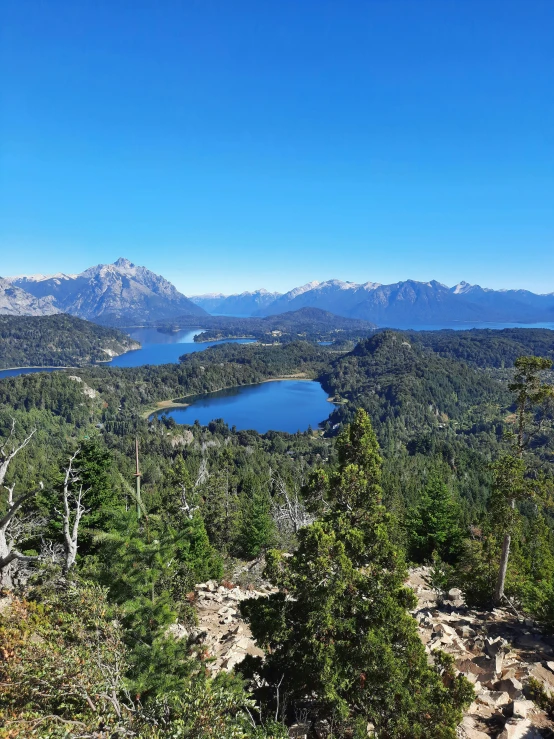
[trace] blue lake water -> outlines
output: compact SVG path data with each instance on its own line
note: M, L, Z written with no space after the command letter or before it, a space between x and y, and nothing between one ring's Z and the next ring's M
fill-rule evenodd
M314 381L282 380L220 391L196 397L188 407L165 410L152 415L166 415L172 418L179 424L192 425L197 419L203 426L216 419L223 419L230 427L234 426L240 430L254 429L261 434L271 430L293 433L304 431L311 425L314 429L330 415L334 406L328 402L327 395L319 383Z
M127 329L130 337L141 343L141 349L125 353L105 364L105 366L124 367L133 367L147 364L156 365L178 362L180 356L205 350L209 347L223 343L252 343L252 340L241 339L225 340L217 342L210 342L194 343L194 336L203 333L201 328L184 330L171 333L163 333L149 328Z
M51 372L60 368L25 368L23 369L14 369L0 370L0 379L10 377L26 374L30 374L40 372Z
M158 365L169 363L177 363L181 355L202 351L209 347L223 343L252 343L252 340L242 339L224 340L217 342L210 342L194 343L194 336L202 333L202 328L182 330L168 334L160 332L155 329L143 328L125 330L130 336L141 344L141 349L128 352L102 364L101 366L124 367L133 367L147 364ZM27 368L25 369L16 369L0 370L0 378L46 371L53 371L57 368Z
M487 329L499 330L509 328L529 328L542 328L554 330L554 322L524 323L509 322L505 323L495 322L450 322L452 323L436 324L410 325L399 325L391 326L391 329L404 330L430 331L447 329L456 330Z

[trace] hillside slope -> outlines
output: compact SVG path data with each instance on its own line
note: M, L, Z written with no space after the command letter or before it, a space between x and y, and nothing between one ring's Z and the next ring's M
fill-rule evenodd
M50 316L0 316L0 369L14 367L31 366L35 367L78 366L108 360L113 357L140 346L128 336L117 330L100 326L72 316L63 314Z

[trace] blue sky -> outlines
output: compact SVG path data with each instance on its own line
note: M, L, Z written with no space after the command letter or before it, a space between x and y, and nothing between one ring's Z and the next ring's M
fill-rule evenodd
M407 278L455 283L462 279L491 287L523 287L540 292L554 292L554 2L549 0L102 0L1 0L0 137L0 274L75 271L124 256L165 275L187 294L209 291L231 292L260 287L281 290L315 279L392 282Z

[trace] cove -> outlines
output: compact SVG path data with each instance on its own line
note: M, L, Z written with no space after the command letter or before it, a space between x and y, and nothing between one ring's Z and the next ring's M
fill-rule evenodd
M169 333L161 332L156 329L148 328L138 328L134 329L124 329L130 336L141 344L141 349L129 351L102 365L113 367L134 367L144 365L158 365L170 363L178 363L180 356L201 351L220 343L251 343L251 340L223 340L219 342L212 342L194 343L194 337L204 332L201 328L182 330Z
M128 328L123 330L132 338L142 344L140 349L129 351L107 362L103 362L98 366L117 367L135 367L143 365L159 365L171 363L178 363L179 357L183 355L202 351L210 347L223 343L253 343L251 339L224 339L219 341L196 343L193 338L203 332L201 328L181 330L169 333L161 332L153 328ZM74 369L72 368L52 367L36 368L16 368L0 370L0 379L15 376L40 372L49 372L59 369Z
M307 430L309 426L315 429L329 416L333 409L324 390L318 382L306 380L278 380L229 389L194 397L187 407L158 411L149 418L164 415L174 419L176 423L191 425L197 421L204 426L217 419L222 419L231 427L235 426L239 430L254 430L262 434L270 430L294 433Z

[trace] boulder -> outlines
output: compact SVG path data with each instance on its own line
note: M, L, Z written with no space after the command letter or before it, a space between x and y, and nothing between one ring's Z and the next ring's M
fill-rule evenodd
M461 727L467 739L490 739L489 735L479 729L476 720L470 716L466 716L463 720Z
M505 726L503 732L499 735L498 739L541 739L541 735L527 718L519 719L515 718L508 721Z
M512 700L513 699L520 697L522 693L523 687L522 683L514 677L509 677L496 682L495 685L495 690L507 692Z
M499 691L493 691L483 690L477 695L476 701L492 707L498 707L508 705L510 702L510 697L507 692Z
M512 714L514 718L527 718L529 712L533 711L536 707L533 701L527 700L514 700L512 707Z
M540 682L548 696L550 697L554 696L554 674L550 669L546 668L539 662L534 663L530 671L530 676Z

